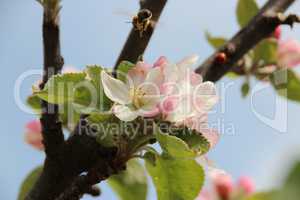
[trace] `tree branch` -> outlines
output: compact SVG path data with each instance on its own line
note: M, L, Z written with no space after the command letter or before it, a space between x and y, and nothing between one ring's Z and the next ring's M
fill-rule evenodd
M82 119L62 148L58 156L54 159L50 159L47 157L45 162L43 172L26 198L26 200L52 200L56 198L71 186L78 178L81 173L88 172L93 169L97 168L101 174L104 174L106 178L117 171L119 166L124 167L120 163L115 161L117 152L115 147L109 148L103 147L96 142L95 138L89 136L89 129L86 121ZM100 175L96 176L100 178Z
M43 22L43 35L44 57L43 77L42 82L40 85L40 89L43 89L46 83L50 77L60 72L64 63L63 58L60 51L59 24L59 17L58 13L60 8L58 0L53 0L43 3L42 1L41 3L44 9ZM59 120L59 114L57 105L50 104L45 101L41 101L42 111L41 120L40 118L42 129L43 141L45 148L46 155L50 158L51 157L55 157L61 147L64 143L64 140L61 122Z
M121 52L114 67L115 72L116 71L118 66L121 61L126 60L135 63L138 59L144 52L150 40L160 16L166 4L167 0L140 0L140 10L143 9L147 9L151 11L153 16L152 17L152 22L145 32L144 32L142 37L140 36L139 31L135 30L135 28L133 27Z
M204 76L204 80L215 81L219 80L219 79L234 67L235 63L239 61L246 53L262 40L270 36L274 31L278 25L290 23L291 19L297 19L291 16L283 19L281 13L285 11L295 0L269 0L265 5L253 19L249 22L247 26L243 28L230 40L222 47L218 50L212 55L202 64L196 69L196 72L200 73ZM215 61L219 53L225 53L227 57L227 60L221 64ZM298 20L292 20L296 22Z

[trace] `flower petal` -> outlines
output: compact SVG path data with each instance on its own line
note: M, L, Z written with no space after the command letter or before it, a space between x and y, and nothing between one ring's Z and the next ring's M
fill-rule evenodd
M202 83L203 79L201 75L197 73L193 72L190 74L191 85L192 83L193 86L197 86L197 85Z
M172 111L172 112L167 115L166 119L169 121L179 123L177 122L182 122L186 119L190 117L191 117L192 113L193 113L193 109L191 101L191 98L188 96L180 96L177 102L176 109Z
M41 126L41 124L39 120L35 120L28 122L26 125L26 129L31 132L40 132L42 131Z
M192 55L184 58L184 59L177 63L177 64L180 68L183 67L190 67L197 63L199 57L197 56L199 55L194 54Z
M127 106L121 105L115 105L113 108L113 112L120 120L125 121L131 121L137 118L138 117L137 112L136 112L132 110Z
M162 56L160 57L159 58L154 64L153 67L162 67L168 63L168 61L166 57L164 56Z
M161 70L158 68L152 68L148 73L145 80L146 83L152 83L158 86L160 86L162 83L163 79L163 75L162 70Z
M41 126L40 121L36 120L35 120L26 124L26 129L27 129L24 136L25 142L33 147L38 150L43 150L44 148L44 144L43 146L42 139Z
M128 77L127 84L131 86L129 87L137 87L145 81L147 74L150 68L148 65L143 62L138 62L135 67L129 70L128 73Z
M219 98L218 98L215 85L214 83L208 81L203 83L202 83L195 87L193 95L193 105L195 108L197 112L201 112L210 110L218 101Z
M296 40L292 39L288 39L290 40L283 41L279 43L278 52L277 51L279 63L282 67L294 67L300 64L300 43Z
M131 102L129 92L129 88L126 84L119 80L114 78L109 75L104 71L101 72L101 77L104 90L105 93L107 97L113 101L118 103L121 104L128 104Z
M250 177L246 176L243 176L239 178L237 182L238 187L244 190L245 193L249 195L250 194L254 192L255 190L255 185L253 181Z

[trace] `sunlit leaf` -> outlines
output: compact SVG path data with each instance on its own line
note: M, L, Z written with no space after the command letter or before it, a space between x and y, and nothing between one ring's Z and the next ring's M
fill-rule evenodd
M128 61L123 61L119 64L117 73L118 79L119 79L123 81L125 81L127 76L128 71L134 67L135 65L132 63Z
M41 173L43 168L44 167L40 166L36 168L31 172L29 173L23 182L20 188L19 194L18 196L18 200L24 200L24 199L29 191L30 191L34 184L35 184Z
M227 39L223 37L214 37L208 32L206 32L206 38L209 43L213 48L217 49L224 45L227 41Z
M136 199L141 200L146 200L147 192L147 179L145 171L141 164L138 161L134 160L130 160L127 164L126 171L119 173L121 174L111 176L108 180L108 183L117 194L119 196L120 200L132 200Z
M272 64L277 62L277 54L278 42L274 39L267 39L262 41L255 47L254 52L254 62L262 61L264 64Z
M241 88L242 96L243 97L245 98L248 94L250 89L250 86L248 82L244 82L246 83L243 83Z
M146 167L151 176L157 191L158 200L193 200L196 198L200 191L204 181L204 172L202 168L195 160L195 155L192 150L190 150L187 144L183 141L177 137L163 134L157 129L157 138L162 149L163 149L163 153L160 155L157 153L152 152L148 152L145 156L146 160Z
M42 99L50 103L61 104L74 100L74 93L77 85L84 82L86 74L84 73L67 73L65 74L56 75L52 77L51 77L47 83L42 91L35 91L35 94Z
M249 21L258 13L259 9L259 8L255 0L238 0L237 11L236 9L237 18L238 22L241 27L243 27L248 24Z

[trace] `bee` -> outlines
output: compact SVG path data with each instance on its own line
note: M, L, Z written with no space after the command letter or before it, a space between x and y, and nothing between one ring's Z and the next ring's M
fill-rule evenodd
M152 12L150 10L146 9L142 9L136 14L138 15L133 16L132 21L133 22L131 22L135 30L140 32L139 33L140 37L143 37L143 33L147 31L147 30L151 24Z

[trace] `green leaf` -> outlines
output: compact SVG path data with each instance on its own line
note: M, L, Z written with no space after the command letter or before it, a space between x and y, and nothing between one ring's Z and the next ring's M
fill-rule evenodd
M117 175L114 175L108 179L108 183L112 188L118 195L121 200L131 200L135 199L142 200L146 200L147 192L147 179L145 171L141 164L137 161L135 160L131 160L127 163L127 167L125 171Z
M278 42L274 39L267 39L262 41L255 47L254 52L254 62L264 61L262 62L265 64L269 64L276 63L277 61L277 56Z
M227 41L227 39L222 37L216 37L210 36L212 35L208 32L205 33L206 38L209 43L213 48L217 49L224 45Z
M40 166L36 168L26 177L21 186L20 189L18 197L18 200L24 200L24 199L29 191L30 191L34 184L35 184L41 173L43 168L44 167Z
M127 76L128 71L134 67L136 65L128 61L123 61L119 64L117 73L118 79L119 79L123 81L125 81Z
M297 162L290 172L286 179L282 189L280 190L278 195L275 196L277 197L272 200L299 200L300 192L299 187L300 189L300 162Z
M242 88L241 86L242 97L244 97L244 98L248 95L250 88L250 86L248 82L244 82L246 83L243 83Z
M259 8L255 0L239 0L238 3L236 12L237 16L237 19L240 26L242 27L246 26L251 19L258 13L259 9Z
M89 122L96 123L102 123L106 121L111 119L112 115L110 114L106 114L99 112L93 112L87 117L89 118L87 118Z
M295 101L300 102L300 80L296 73L293 71L288 69L286 70L281 70L273 73L270 77L271 82L273 86L276 90L279 95L287 98L287 99Z
M99 108L100 111L107 111L111 108L112 104L112 103L108 97L106 97L106 96L103 89L101 78L101 72L103 69L102 67L95 65L91 66L87 66L86 70L85 71L96 89L96 93L93 95L97 95L96 98L101 100L97 102L97 106L95 107Z
M157 138L163 151L161 155L153 152L149 152L145 155L146 161L146 167L151 176L157 191L158 200L194 200L199 193L202 187L204 180L204 172L201 166L194 159L195 155L189 148L185 142L178 138L174 136L170 136L165 134L160 133L160 130L157 130Z
M34 95L29 95L31 96L27 97L27 103L31 108L37 112L40 112L41 108L41 100L38 96Z
M163 133L157 128L156 129L156 137L160 145L163 150L163 152L167 155L178 158L194 158L196 155L183 140L175 136L173 136Z
M42 99L50 103L59 104L61 104L75 100L74 99L74 93L77 88L76 89L76 84L82 83L85 79L86 74L84 73L65 73L67 74L62 74L56 75L50 78L48 82L46 83L45 88L41 91L35 91L34 94L35 94Z
M208 152L210 148L210 144L208 140L200 133L195 130L190 129L186 127L184 127L180 129L177 128L169 134L177 137L184 141L194 153L203 155L204 154Z
M239 77L239 75L234 72L228 72L226 73L226 77L227 77L231 79L235 79Z

